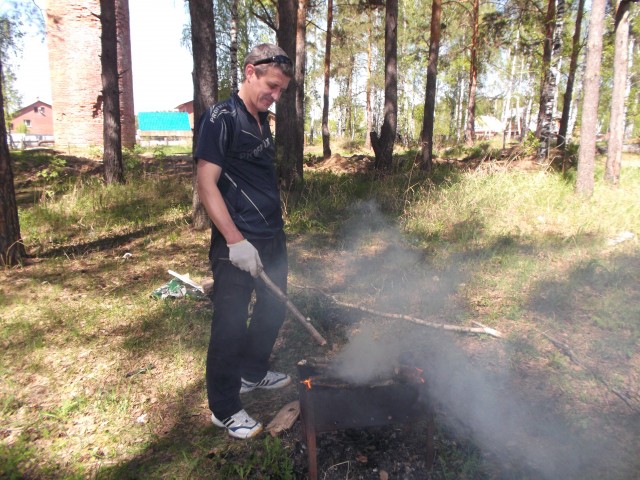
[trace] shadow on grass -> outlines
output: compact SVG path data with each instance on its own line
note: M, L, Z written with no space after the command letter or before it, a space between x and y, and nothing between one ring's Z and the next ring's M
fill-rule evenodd
M175 221L170 221L148 226L124 234L114 235L89 242L52 248L38 253L36 257L44 258L67 257L77 255L83 255L94 252L117 248L132 241L146 236L154 232L161 230L170 226L175 225Z

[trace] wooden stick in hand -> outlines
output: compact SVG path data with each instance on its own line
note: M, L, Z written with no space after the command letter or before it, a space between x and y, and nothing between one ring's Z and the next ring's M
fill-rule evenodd
M326 345L327 342L311 323L309 318L304 316L300 312L284 293L280 289L267 275L263 270L259 275L259 276L270 290L282 301L283 301L292 314L298 319L318 343L322 346Z

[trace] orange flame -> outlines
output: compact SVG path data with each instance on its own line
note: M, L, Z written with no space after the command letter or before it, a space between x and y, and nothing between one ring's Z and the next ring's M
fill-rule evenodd
M312 383L311 378L308 378L300 382L304 384L307 386L307 389L311 389L312 387Z

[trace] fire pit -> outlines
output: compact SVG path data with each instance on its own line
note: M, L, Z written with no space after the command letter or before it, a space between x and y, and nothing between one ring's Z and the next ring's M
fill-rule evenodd
M308 452L309 480L317 480L317 462L316 439L318 433L356 428L376 427L405 422L414 421L421 417L427 420L425 448L428 468L430 467L434 452L433 438L434 430L432 415L421 393L425 387L422 371L409 365L400 364L395 369L392 378L378 379L365 385L358 385L333 377L328 360L322 359L305 359L298 363L300 411L303 430Z

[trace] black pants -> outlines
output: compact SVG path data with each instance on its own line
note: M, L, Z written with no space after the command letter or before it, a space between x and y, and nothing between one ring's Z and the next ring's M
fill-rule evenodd
M213 315L206 367L206 381L209 407L216 417L221 420L234 414L243 408L239 396L241 378L255 382L261 380L267 373L270 355L280 328L284 320L286 307L266 286L259 278L255 279L248 273L241 270L231 264L225 240L220 234L212 238L210 257L214 281L213 290ZM272 239L250 241L259 252L265 273L286 293L288 267L285 233L281 233ZM254 290L256 300L249 320L249 307Z

